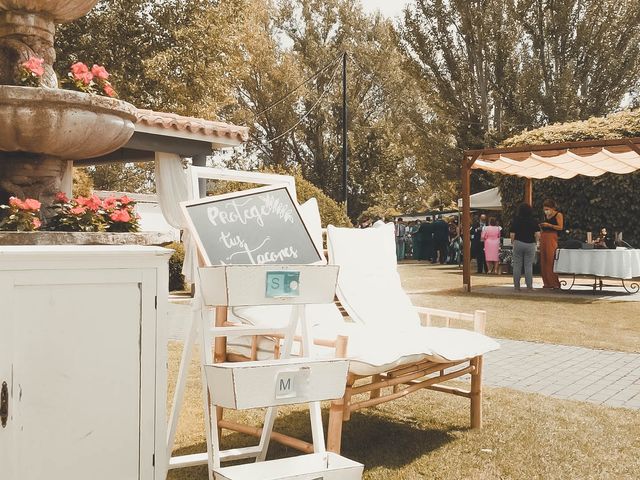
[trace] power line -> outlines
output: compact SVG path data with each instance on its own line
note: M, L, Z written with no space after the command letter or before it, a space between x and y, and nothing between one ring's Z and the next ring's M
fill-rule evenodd
M332 84L335 79L336 74L338 70L337 64L333 72L332 76L330 80L327 84L324 90L318 99L312 107L301 117L299 121L290 128L280 135L275 138L268 141L267 144L270 144L278 140L287 135L292 131L305 120L320 103L329 91Z
M337 57L334 60L300 83L278 100L270 105L260 112L255 114L254 118L262 115L281 103L298 90L304 85L313 80L319 76L324 72L333 66L334 66L340 61L342 54Z

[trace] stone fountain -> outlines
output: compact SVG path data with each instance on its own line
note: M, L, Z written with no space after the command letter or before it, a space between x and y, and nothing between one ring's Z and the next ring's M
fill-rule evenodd
M61 190L62 181L70 161L91 158L107 154L123 146L133 135L136 109L132 105L116 99L79 92L58 89L58 82L52 66L55 60L54 37L56 24L69 22L84 15L96 4L98 0L0 0L0 203L10 195L35 198L47 205L51 203L55 194ZM19 65L33 56L44 59L45 72L41 88L17 86Z

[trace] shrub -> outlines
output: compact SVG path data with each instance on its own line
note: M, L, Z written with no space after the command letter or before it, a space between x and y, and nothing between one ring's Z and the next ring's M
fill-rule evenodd
M640 205L637 200L637 196L640 191L640 171L629 174L621 175L608 173L598 177L579 176L568 180L553 178L533 181L534 205L535 212L540 212L544 198L553 198L567 217L567 226L575 237L584 240L586 231L597 231L602 225L617 231L623 231L625 240L634 245L640 245ZM631 137L640 137L640 111L626 111L604 117L591 118L587 120L554 125L524 132L505 141L502 146L507 147L531 144L537 144ZM503 216L508 228L518 204L523 198L523 179L506 175L497 175L497 182L501 192L503 207Z
M182 271L185 253L183 244L179 242L174 242L166 246L166 248L173 249L174 251L169 261L169 291L182 291L185 287L185 280Z
M299 169L287 170L283 168L270 168L263 171L271 173L290 175L294 176L296 185L296 194L298 198L298 202L301 204L311 198L316 198L321 216L322 226L325 227L329 224L336 226L349 227L353 226L346 213L343 205L337 202L322 192L322 190L309 181L305 179ZM216 195L258 187L257 185L243 182L217 182L209 189L208 193Z

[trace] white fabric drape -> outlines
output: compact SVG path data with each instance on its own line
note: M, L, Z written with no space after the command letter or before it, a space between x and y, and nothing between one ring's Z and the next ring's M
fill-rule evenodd
M472 168L485 170L498 173L537 179L552 177L568 179L580 175L595 177L608 172L619 174L630 173L640 169L640 155L633 150L625 152L615 152L603 148L598 153L578 155L571 151L567 151L553 156L544 156L531 152L525 159L515 159L509 158L510 153L504 153L496 159L486 160L481 156L474 164Z
M187 227L187 223L179 204L194 198L191 189L191 184L188 177L187 171L184 167L181 159L178 155L158 152L156 154L155 169L156 189L162 211L168 223L172 226L183 231L182 239L185 250L184 264L182 272L187 283L193 283L195 278L195 269L197 265L195 259L196 247Z

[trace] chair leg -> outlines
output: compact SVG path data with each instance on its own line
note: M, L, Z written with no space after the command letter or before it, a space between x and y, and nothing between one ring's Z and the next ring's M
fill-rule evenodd
M471 375L471 414L470 412L471 420L471 429L477 429L482 428L482 376L483 356L476 356L469 362L474 367L474 371Z
M381 394L381 389L379 388L377 389L371 390L370 395L370 399L379 398ZM372 383L375 383L381 381L382 377L378 374L372 376Z
M327 438L327 450L340 455L341 445L341 439L343 423L343 415L345 403L344 402L344 398L332 401L330 407L328 427Z

